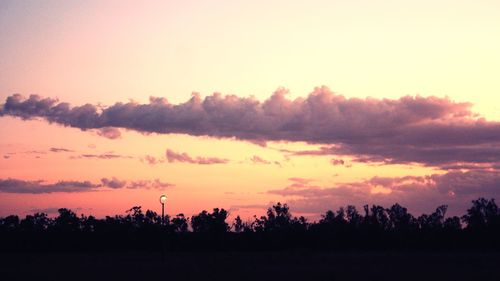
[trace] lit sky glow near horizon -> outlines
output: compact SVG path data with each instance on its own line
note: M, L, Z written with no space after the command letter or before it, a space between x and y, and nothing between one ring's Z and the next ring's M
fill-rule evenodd
M500 193L500 7L499 1L380 1L356 0L352 1L181 1L148 1L140 5L133 1L1 1L0 6L0 211L0 216L44 211L52 215L59 206L98 216L121 214L133 206L160 211L159 196L167 193L166 211L170 216L181 212L189 216L218 206L249 219L277 201L289 203L292 213L315 219L327 210L347 205L381 204L387 207L398 201L413 213L432 212L438 205L447 204L451 215L463 214L473 198L498 198Z

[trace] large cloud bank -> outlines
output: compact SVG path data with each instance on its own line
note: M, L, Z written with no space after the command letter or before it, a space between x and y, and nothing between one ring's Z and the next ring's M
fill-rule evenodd
M305 98L287 99L285 90L279 90L263 103L251 97L245 98L229 95L214 94L203 99L196 94L187 102L176 105L171 104L162 98L151 98L149 104L140 104L133 102L119 103L103 108L89 104L73 107L67 103L35 95L25 98L18 94L9 96L0 110L0 115L13 116L24 119L41 118L50 122L82 129L98 129L112 132L112 128L122 128L149 133L178 133L198 136L202 135L224 138L233 138L255 142L270 141L302 141L325 145L322 153L354 156L360 161L372 161L398 163L414 162L434 166L448 165L452 163L500 163L500 123L487 121L470 111L470 103L457 103L447 98L406 96L399 99L349 98L334 93L324 86L316 89Z

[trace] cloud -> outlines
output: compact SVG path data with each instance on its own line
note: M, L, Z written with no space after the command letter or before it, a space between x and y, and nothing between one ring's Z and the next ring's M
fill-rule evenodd
M141 161L144 162L148 163L150 165L154 165L165 162L164 161L164 160L156 158L156 157L149 155L147 155L143 158L141 158Z
M219 164L224 164L229 162L229 160L227 159L218 158L214 157L198 157L194 158L190 156L186 153L179 153L175 152L170 149L166 149L166 157L169 163L178 162L179 162L204 165Z
M133 181L126 187L132 189L142 188L151 189L151 188L156 189L163 189L171 187L173 187L176 185L169 183L160 181L159 179L154 179L156 180L147 180Z
M264 159L256 155L254 155L251 159L250 157L250 161L255 164L272 164L272 162Z
M62 152L73 152L75 151L68 149L64 148L60 148L52 147L49 149L50 151L51 152L57 153Z
M16 179L12 179L0 179L0 192L11 193L20 193L39 194L46 193L63 192L67 193L82 192L93 191L100 187L100 184L95 184L89 181L59 181L55 183L43 183L45 182L40 180L36 181L28 181Z
M454 164L449 164L440 166L440 169L445 170L487 170L492 168L495 169L499 169L498 163L452 163Z
M101 181L102 185L105 186L115 189L122 188L126 185L126 181L121 181L114 177L110 178L112 179L104 178L102 178Z
M109 139L117 139L121 137L121 133L119 129L112 127L105 127L98 129L97 132L98 135Z
M163 182L158 179L152 180L143 180L131 181L128 185L126 180L120 180L114 177L109 178L102 178L99 183L94 183L90 181L60 181L53 183L47 183L42 180L37 180L33 181L8 178L9 179L0 179L0 192L9 193L34 194L57 193L55 192L66 193L70 193L96 191L102 190L104 188L116 189L127 188L135 189L142 188L150 189L148 188L162 189L175 186L174 184Z
M287 179L295 184L304 185L310 184L308 183L315 181L312 179L306 178L292 177Z
M35 150L31 150L29 151L13 152L8 152L5 154L10 155L22 154L35 155L40 155L47 154L47 152L43 151Z
M330 163L335 166L340 165L341 165L341 166L345 164L345 161L341 159L332 159L331 158Z
M185 103L174 105L161 98L151 98L149 104L141 104L134 102L120 103L104 108L89 104L73 107L57 100L33 95L26 99L17 94L8 97L0 110L0 114L27 119L42 118L50 122L86 130L90 129L113 130L112 128L123 128L146 133L174 133L223 138L232 138L258 143L269 141L299 141L326 145L318 154L350 155L361 161L393 163L420 163L431 166L445 165L456 162L477 163L500 162L500 123L483 120L470 111L471 104L454 102L448 98L408 96L399 99L349 98L334 93L325 87L319 87L306 97L292 100L286 98L286 90L279 89L268 99L261 102L252 97L244 98L231 95L223 96L217 93L203 99L196 93Z
M451 214L462 214L470 205L471 200L481 197L494 198L500 198L500 172L493 170L475 170L466 172L460 171L454 171L443 174L435 174L427 176L381 177L374 177L370 179L358 182L338 183L331 187L322 187L310 185L310 181L302 181L291 178L291 184L283 188L268 191L269 194L279 195L291 199L287 201L295 210L310 213L317 213L349 204L360 206L367 204L379 204L387 207L397 202L406 206L418 213L429 212L439 205L444 204L449 204Z
M132 157L117 154L109 153L105 153L103 154L82 154L77 157L71 157L74 158L87 158L104 159L109 159L126 158L130 158Z

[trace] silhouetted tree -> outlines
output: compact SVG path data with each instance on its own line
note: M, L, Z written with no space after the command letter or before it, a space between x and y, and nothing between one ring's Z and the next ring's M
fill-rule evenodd
M419 222L420 229L428 231L435 231L443 228L445 220L445 216L447 209L447 205L443 205L436 208L436 211L429 215L425 214L421 215L418 219L418 224Z
M25 231L36 231L40 232L46 230L50 225L51 221L47 216L47 214L43 213L36 213L33 215L28 215L24 218L26 219L21 220L20 225L21 229Z
M81 220L82 230L85 232L93 232L97 230L99 226L100 222L101 224L100 220L97 219L93 216L91 215L87 217L86 216L82 216Z
M5 219L0 220L0 226L3 228L1 229L10 230L14 230L18 228L20 223L19 218L18 216L14 215L10 215L4 218Z
M446 218L443 225L444 229L448 230L449 231L460 231L462 228L462 226L460 222L460 218L456 216L448 218Z
M308 229L309 225L306 218L303 216L299 216L301 217L294 217L291 221L291 229L296 232L304 232Z
M70 210L65 208L62 208L58 210L59 216L55 218L54 223L54 228L59 231L68 232L72 232L80 230L80 220L76 214Z
M238 233L243 232L245 228L244 224L239 215L234 219L233 226L233 228L236 233Z
M498 207L493 199L488 200L484 198L480 198L472 201L473 206L467 210L467 214L462 217L462 220L467 224L467 228L480 230L489 227L496 225L498 226L500 213Z
M363 218L358 212L355 206L351 205L348 205L346 209L346 218L350 225L354 228L355 228L359 227L362 222Z
M180 233L184 233L188 231L188 219L183 215L185 214L179 213L181 214L177 214L171 221L172 227L174 231L175 232Z
M389 217L389 227L394 230L399 231L410 231L418 226L416 219L412 215L408 213L407 209L396 203L392 206L386 210Z
M161 216L156 213L156 212L149 210L147 210L145 214L144 221L145 224L152 225L160 225L161 223Z
M260 231L272 232L279 231L286 231L290 229L291 221L291 213L289 212L289 208L287 204L282 205L279 201L276 205L274 205L267 210L267 216L261 216L260 218L256 218L254 223L255 230Z
M368 205L364 206L365 211L365 215L363 224L369 228L373 230L383 231L390 228L389 219L385 208L381 207L383 206L373 205L370 209Z
M141 206L135 206L128 210L127 211L128 215L125 217L126 221L132 224L133 226L138 227L139 227L144 224L145 218L145 217L142 211Z
M318 223L317 227L317 231L338 235L343 234L346 230L348 225L347 216L345 211L343 207L340 207L336 212L329 210L324 213L326 214L321 215L321 218Z
M229 229L229 225L225 221L228 215L227 211L223 209L214 208L212 213L209 213L205 210L191 218L191 225L194 232L207 233L226 233Z

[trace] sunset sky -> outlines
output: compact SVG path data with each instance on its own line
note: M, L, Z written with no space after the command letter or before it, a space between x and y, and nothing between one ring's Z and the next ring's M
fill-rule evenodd
M0 216L41 211L54 215L58 207L65 207L81 213L99 216L121 214L133 206L160 211L159 195L167 194L166 212L171 215L182 212L189 216L207 208L221 207L247 218L261 214L274 202L288 202L293 213L314 219L327 210L353 203L360 208L365 204L391 205L397 201L415 214L432 212L438 205L447 204L451 215L463 214L473 198L500 198L500 0L475 0L391 1L387 0L311 1L28 1L0 1Z

